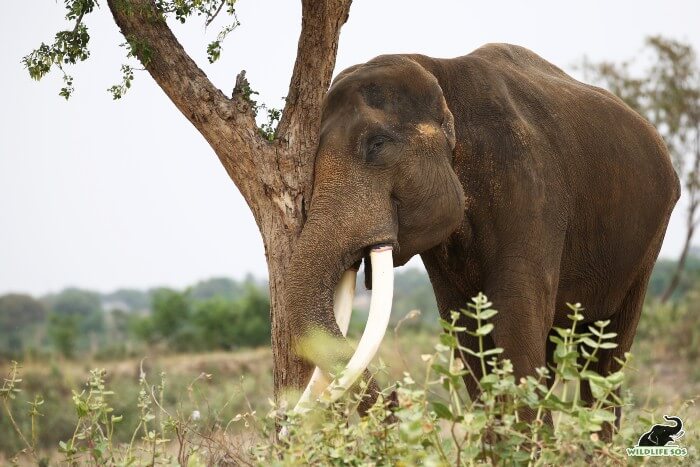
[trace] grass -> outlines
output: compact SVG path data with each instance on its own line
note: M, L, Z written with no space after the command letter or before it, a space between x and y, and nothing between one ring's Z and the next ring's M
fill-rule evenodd
M391 463L386 456L415 456L417 446L437 457L420 459L444 462L439 450L445 450L445 459L459 451L450 440L471 436L495 450L508 448L484 439L481 432L469 434L469 426L479 426L482 415L501 439L503 427L488 407L474 407L461 400L464 396L460 380L454 387L444 384L454 370L452 362L443 363L447 372L437 385L421 386L426 370L426 356L436 355L437 335L412 330L388 332L380 352L378 377L381 387L398 389L401 406L400 423L387 428L381 411L362 420L352 417L349 425L342 423L346 408L334 407L315 418L321 425L313 425L310 433L300 423L294 443L270 443L271 427L281 411L267 400L272 393L271 354L267 348L231 353L152 355L146 358L115 361L26 361L22 365L16 398L7 400L18 427L37 448L37 458L55 462L66 459L66 452L59 452L59 443L73 441L82 429L87 439L95 439L95 425L107 432L112 415L121 417L108 442L123 460L131 443L136 465L163 462L169 456L180 461L188 458L189 465L234 462L266 463L277 458L292 464L321 444L337 449L314 453L329 461L334 453L364 464L369 458L378 463ZM632 393L633 406L625 407L621 433L616 442L629 444L654 422L663 422L662 414L678 414L685 420L686 434L680 443L686 447L700 446L700 433L695 429L700 411L692 401L700 396L700 371L696 365L700 319L697 306L700 301L694 295L684 302L667 308L655 306L645 310L633 352L635 356L625 373L625 386ZM537 434L533 441L549 448L556 445L562 458L582 460L566 450L591 449L590 456L600 456L601 448L591 431L581 440L580 423L564 410L557 420L560 439L550 441L547 434ZM18 463L36 464L12 426L6 411L0 417L0 464L4 465L14 458ZM346 451L342 440L357 439L384 439L384 446L371 444L367 452ZM102 379L106 388L93 394L86 387L92 368L103 368ZM494 460L463 445L461 463L472 454L482 463ZM630 445L614 444L607 449L617 452ZM521 390L511 380L508 395ZM553 397L562 397L562 386L553 391ZM11 368L6 363L0 369L6 375ZM87 456L82 462L101 463ZM80 403L85 401L86 410L81 414ZM423 432L425 426L434 426L428 434ZM528 457L513 462L537 461ZM497 382L503 386L506 373Z

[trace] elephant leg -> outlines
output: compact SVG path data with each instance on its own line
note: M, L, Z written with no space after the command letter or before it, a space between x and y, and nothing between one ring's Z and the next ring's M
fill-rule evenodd
M610 324L605 328L605 332L612 332L617 333L615 340L617 347L613 349L599 349L597 356L599 361L591 363L590 369L601 375L606 376L620 369L620 365L615 359L624 359L624 354L629 351L632 345L641 313L651 268L645 268L637 277L627 292L616 312L610 319ZM605 424L601 433L601 438L606 441L611 441L613 432L620 428L621 411L620 407L609 408L614 411L616 418L614 425ZM590 406L596 402L588 383L581 382L581 399ZM619 396L619 389L614 395Z
M456 280L446 270L444 262L446 260L434 252L424 252L421 256L425 267L428 272L442 319L451 322L451 311L456 311L467 307L471 297L476 295L480 290L475 289L465 293L465 289L473 289ZM478 359L468 353L457 351L456 355L462 360L466 368L472 371L463 377L465 385L471 399L475 400L479 395L480 364ZM478 349L478 342L474 337L460 332L457 336L461 346L472 349ZM472 329L477 325L463 314L456 325Z
M547 333L540 329L541 323L531 317L519 318L513 326L505 326L505 320L496 321L493 333L494 346L504 350L500 355L499 359L509 359L513 365L513 373L516 381L528 376L536 376L536 368L546 367L546 341ZM497 308L512 310L516 312L520 311L524 305L515 301L505 302L495 297L493 303ZM520 415L523 420L530 421L535 420L535 411L525 407ZM546 413L545 421L550 423L551 419Z
M556 290L553 281L539 280L535 283L522 280L524 276L519 274L513 281L508 281L507 276L501 276L499 282L500 286L489 291L489 298L499 313L493 318L494 328L492 332L493 345L503 349L500 359L508 359L512 362L515 380L518 381L525 376L536 376L536 369L547 366L547 337L553 321ZM530 409L523 409L520 417L527 421L535 420L535 412ZM550 415L545 413L545 423L551 423Z

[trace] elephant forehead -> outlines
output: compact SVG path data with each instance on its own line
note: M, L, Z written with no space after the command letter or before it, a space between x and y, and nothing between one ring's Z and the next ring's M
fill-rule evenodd
M442 113L442 93L437 81L428 79L423 75L427 74L414 63L414 67L391 65L373 66L359 69L333 86L329 91L324 101L323 118L339 113L348 113L352 110L356 111L367 112L371 109L383 112L399 119L404 122L413 122L432 117L439 118Z

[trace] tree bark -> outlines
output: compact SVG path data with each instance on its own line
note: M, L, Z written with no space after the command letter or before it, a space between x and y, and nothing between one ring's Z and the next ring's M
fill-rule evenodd
M347 21L352 0L302 0L302 29L286 102L274 141L267 141L260 133L255 121L255 112L248 98L250 89L243 71L237 78L232 97L228 98L210 82L206 75L186 53L155 6L154 0L108 0L108 5L119 28L128 41L137 45L133 50L151 76L176 106L205 138L240 191L252 211L263 238L269 274L275 395L279 397L286 388L302 389L306 384L311 372L310 365L296 356L291 346L292 326L285 311L284 297L285 273L292 252L305 220L305 214L311 195L314 158L317 146L322 100L329 86L334 68L341 26Z

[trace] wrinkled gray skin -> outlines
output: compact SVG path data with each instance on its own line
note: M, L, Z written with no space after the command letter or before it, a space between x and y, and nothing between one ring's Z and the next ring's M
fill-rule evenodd
M658 424L652 426L651 430L643 434L638 441L638 446L664 446L673 441L681 433L683 424L681 420L677 417L664 416L665 419L669 421L674 422L673 426Z
M487 343L504 349L503 357L512 359L516 378L532 374L552 358L548 335L553 326L569 326L566 302L581 302L586 308L584 326L596 320L611 319L608 331L617 333L618 348L604 351L594 369L606 375L617 367L612 357L621 356L631 347L650 273L657 256L670 215L681 190L666 148L654 128L616 97L603 90L579 82L525 48L492 43L458 59L435 59L419 55L385 55L344 70L334 81L325 99L310 211L287 274L287 306L295 324L297 350L325 370L345 363L353 351L341 336L332 311L333 290L342 272L366 256L369 246L393 244L395 265L401 265L419 253L429 273L442 317L449 318L449 310L463 308L480 290L487 294L500 313L493 319L495 328ZM312 350L304 347L304 338L317 330L340 339L338 344ZM467 334L459 336L462 344L473 348L475 343ZM473 397L478 391L470 378L464 380ZM468 358L465 362L478 374L480 365ZM582 397L591 400L590 390L583 388ZM465 318L462 324L474 328Z

